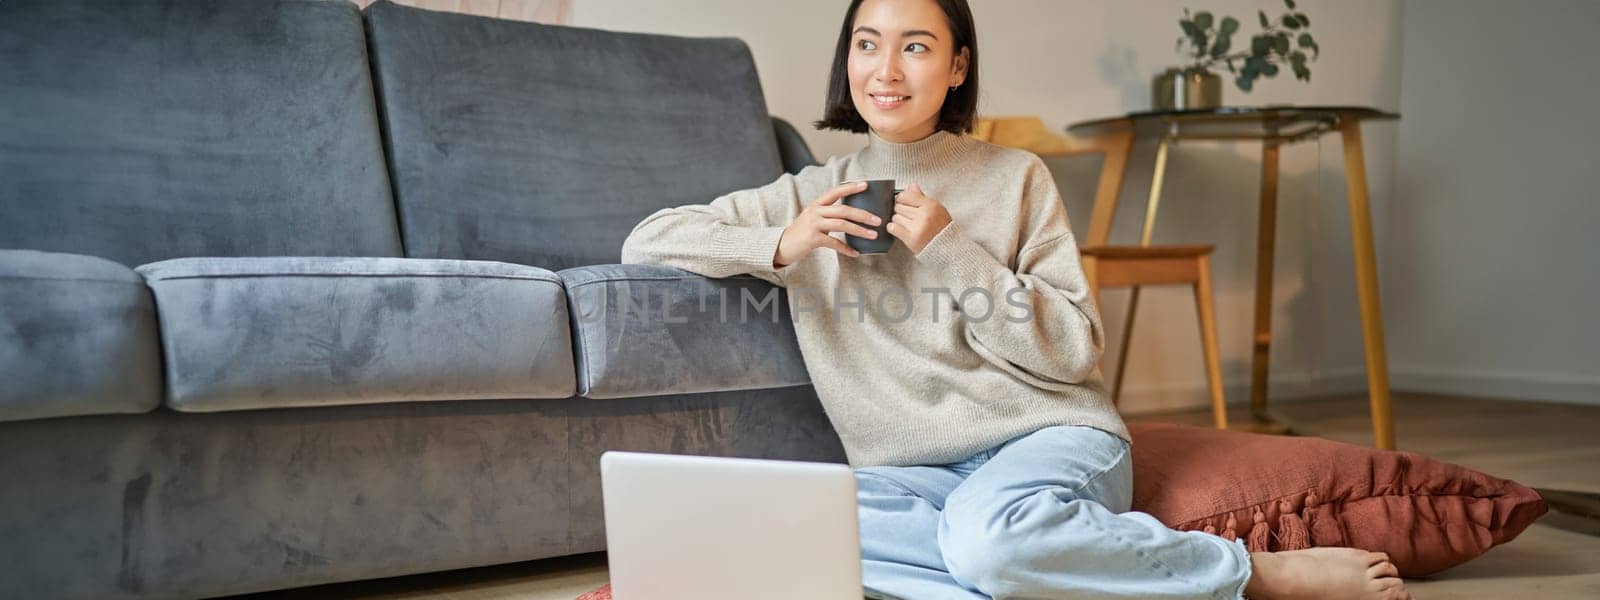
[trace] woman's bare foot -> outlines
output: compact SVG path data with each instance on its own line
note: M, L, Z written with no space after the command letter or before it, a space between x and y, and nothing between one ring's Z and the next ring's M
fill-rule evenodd
M1327 547L1281 552L1251 552L1253 575L1246 585L1245 595L1253 600L1411 600L1412 596L1406 589L1394 564L1389 561L1387 554L1356 549Z

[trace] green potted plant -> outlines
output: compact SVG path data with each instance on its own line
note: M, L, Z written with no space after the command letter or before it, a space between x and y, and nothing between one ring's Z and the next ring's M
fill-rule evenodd
M1178 23L1183 34L1177 41L1177 49L1193 62L1183 67L1172 67L1157 75L1153 83L1153 107L1158 110L1206 109L1221 106L1221 78L1211 68L1222 63L1234 77L1234 82L1240 90L1249 93L1257 79L1275 77L1283 66L1287 66L1299 80L1309 81L1311 75L1307 63L1316 59L1320 49L1309 31L1310 19L1303 13L1297 11L1294 0L1283 0L1288 10L1277 19L1270 19L1264 11L1257 11L1261 32L1251 37L1249 47L1233 52L1232 37L1239 29L1239 21L1230 16L1217 19L1208 11L1191 13L1188 8Z

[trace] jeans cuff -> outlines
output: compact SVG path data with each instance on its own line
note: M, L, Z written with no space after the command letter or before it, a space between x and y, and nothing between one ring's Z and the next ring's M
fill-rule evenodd
M1230 545L1238 548L1242 558L1244 576L1242 581L1238 585L1236 590L1232 595L1228 596L1228 600L1249 600L1245 595L1245 588L1253 576L1254 567L1251 555L1243 539L1235 539Z

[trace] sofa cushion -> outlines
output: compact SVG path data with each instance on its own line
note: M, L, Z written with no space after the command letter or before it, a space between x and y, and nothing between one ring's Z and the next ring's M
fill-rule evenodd
M412 257L496 260L556 269L619 262L622 243L634 226L659 208L709 201L728 192L768 184L782 173L773 129L750 52L743 42L729 38L688 38L563 27L429 11L379 1L365 10L407 255Z
M307 255L398 256L400 249L359 14L351 3L266 0L244 2L45 0L0 0L0 234L5 246L101 256L130 266L183 256Z
M0 421L76 415L146 412L158 406L161 395L160 362L156 319L151 297L141 278L127 267L96 257L22 250L0 250Z
M574 331L579 394L589 398L610 398L784 387L811 383L798 346L785 293L767 282L747 275L714 280L669 266L620 264L573 268L559 272L567 291Z
M169 405L177 410L200 412L295 406L462 399L563 398L573 394L573 367L565 299L559 278L544 269L492 262L371 258L191 258L166 261L138 267L153 289L162 329Z

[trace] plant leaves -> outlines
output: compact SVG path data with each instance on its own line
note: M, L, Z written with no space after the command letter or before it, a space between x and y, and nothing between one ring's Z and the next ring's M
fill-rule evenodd
M1262 70L1263 75L1268 77L1272 77L1276 76L1279 70L1278 65L1268 63Z
M1253 77L1247 74L1241 74L1236 80L1236 85L1243 91L1247 93L1252 90L1253 82Z
M1220 36L1224 37L1229 36L1236 32L1239 26L1239 22L1232 17L1225 17L1220 23L1218 32Z
M1221 58L1230 48L1230 39L1227 37L1222 37L1214 43L1210 53L1213 58Z
M1293 0L1285 0L1285 3L1288 9L1293 10L1295 9L1295 4Z
M1258 15L1261 27L1270 27L1270 21L1263 11L1258 10Z
M1252 55L1263 55L1268 53L1274 45L1273 38L1263 35L1257 35L1252 38L1251 51Z
M1301 13L1297 13L1296 16L1299 22L1302 27L1309 27L1310 23L1309 18L1305 14Z
M1287 14L1282 17L1281 21L1285 27L1292 30L1296 30L1300 28L1300 25L1297 19L1292 15Z
M1279 55L1287 55L1290 50L1290 45L1288 35L1287 33L1281 33L1273 39L1274 48Z
M1198 12L1194 17L1193 22L1196 27L1202 30L1206 30L1211 28L1213 21L1212 14L1206 11Z
M1189 20L1179 20L1180 28L1181 28L1189 43L1193 45L1195 55L1197 58L1206 54L1206 40L1205 36L1199 27ZM1180 39L1177 43L1180 50L1185 40Z
M1312 36L1308 33L1301 33L1298 37L1298 46L1302 48L1310 48L1315 46Z

